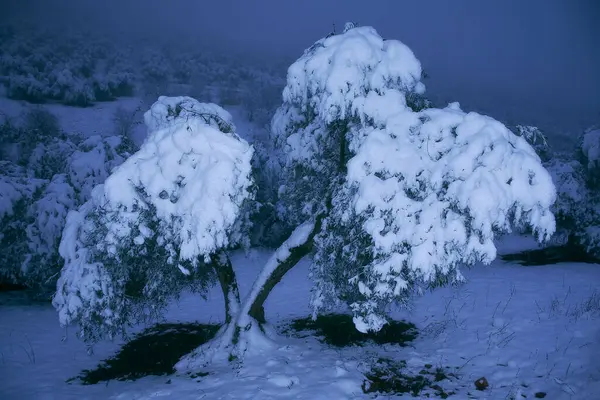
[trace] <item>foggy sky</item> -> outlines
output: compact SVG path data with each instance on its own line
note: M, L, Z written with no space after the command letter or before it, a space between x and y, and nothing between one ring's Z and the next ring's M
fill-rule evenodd
M0 0L4 18L28 19L63 25L93 27L100 32L119 32L126 35L134 34L151 38L183 35L196 38L201 44L212 43L226 51L257 53L268 59L287 58L292 61L316 40L331 31L334 22L340 30L346 20L374 26L382 36L400 40L412 48L430 77L426 82L429 94L435 99L446 101L460 101L465 110L479 110L501 119L540 126L553 132L578 132L592 124L600 124L600 0L294 0L20 0Z

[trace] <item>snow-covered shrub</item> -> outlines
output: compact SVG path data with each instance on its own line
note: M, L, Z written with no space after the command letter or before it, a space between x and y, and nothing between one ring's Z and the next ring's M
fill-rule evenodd
M24 130L10 119L5 119L0 126L0 160L10 161L14 163L19 163L20 153L18 143L18 139L25 136Z
M424 94L421 65L410 49L399 41L382 39L371 27L347 28L343 34L330 36L315 43L289 68L283 103L273 120L273 132L286 154L286 182L281 194L284 219L295 222L322 217L322 227L315 237L315 256L311 274L315 283L312 304L316 313L343 302L353 310L355 324L360 331L379 330L385 322L386 307L392 302L403 302L417 289L461 281L460 266L481 261L489 264L496 256L494 234L509 231L514 225L530 225L539 240L546 240L555 231L555 221L550 209L556 196L551 177L530 145L493 118L474 113L465 113L456 102L443 109L426 108L407 102L407 94Z
M129 96L133 94L134 82L133 69L123 61L132 55L121 51L114 45L110 45L106 42L99 42L88 36L73 37L68 35L47 32L22 30L19 35L14 35L0 45L0 76L7 89L8 96L15 99L25 100L32 103L43 103L49 100L54 100L69 105L87 107L98 101L112 100L120 96Z
M558 195L554 210L557 220L557 234L554 243L570 246L573 251L582 251L596 259L600 259L600 181L598 177L600 173L600 130L589 129L581 136L579 148L573 153L559 153L544 164L551 174L556 186Z
M595 190L600 190L600 128L592 128L587 130L584 133L580 141L580 145L582 157L582 161L587 170L588 185Z
M29 286L41 288L54 286L60 270L61 262L58 252L58 247L66 219L67 213L77 205L77 200L74 189L69 182L66 174L55 174L27 207L28 223L26 230L28 247L25 258L21 266L21 272Z
M191 78L195 71L198 61L194 54L179 54L174 57L171 64L173 69L173 76L175 80L181 83L189 83Z
M133 144L129 138L120 136L115 136L103 137L96 135L83 140L79 145L77 150L72 153L68 160L67 171L71 184L75 187L80 204L88 200L91 194L92 189L97 185L103 183L110 174L114 168L121 164L130 156L133 151Z
M214 104L201 104L188 97L171 98L161 97L144 116L150 133L142 148L114 170L104 183L94 187L90 200L68 215L60 246L60 253L65 262L53 301L62 325L78 323L83 339L92 340L124 333L126 325L157 317L167 302L185 288L202 293L218 277L224 290L229 314L234 312L239 301L236 283L222 279L223 273L230 273L231 266L223 250L242 241L247 227L239 221L246 217L247 202L252 198L251 160L253 149L237 135L229 113Z
M94 90L94 98L98 101L109 101L114 100L119 97L128 97L134 95L135 81L135 75L133 67L125 63L124 60L130 57L130 53L116 52L100 66L98 66L97 71L92 77Z
M13 211L3 213L1 230L3 238L0 245L3 254L1 279L8 279L37 289L43 296L50 286L54 286L62 263L58 254L58 246L68 210L74 208L88 199L92 187L104 181L114 167L120 164L133 151L129 138L96 136L83 140L75 136L68 136L62 132L55 116L42 108L33 108L25 114L20 125L6 122L0 130L4 147L12 151L3 151L3 167L0 173L3 184L4 209Z
M0 161L0 277L0 281L21 282L22 278L21 266L24 260L23 256L29 253L26 228L29 222L28 203L44 183L44 181L28 177L24 168L8 161Z
M123 107L118 107L115 111L113 117L114 131L115 135L122 137L127 138L133 143L133 136L135 127L141 123L139 116L142 110L141 105L133 109L127 109Z
M168 81L172 75L173 69L166 55L154 49L147 48L142 55L141 61L142 65L142 78L144 81L155 82L161 82Z
M544 162L549 160L550 156L549 147L546 137L542 131L538 127L534 126L524 125L516 125L515 130L515 134L524 138L534 149L538 155Z

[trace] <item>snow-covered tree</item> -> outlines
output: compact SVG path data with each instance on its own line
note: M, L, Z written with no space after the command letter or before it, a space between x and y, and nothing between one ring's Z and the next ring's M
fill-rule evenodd
M217 277L225 294L227 322L236 314L239 304L238 290L226 249L243 241L247 235L248 203L252 197L251 160L254 149L237 135L230 114L214 104L202 104L188 97L161 97L144 116L150 134L141 149L116 168L104 183L95 187L88 202L68 215L60 246L60 253L65 262L53 301L62 325L77 323L84 339L91 340L123 333L128 324L156 317L169 300L176 297L185 287L202 293Z
M363 332L381 329L386 321L386 308L393 303L402 303L416 290L462 280L460 267L481 261L489 264L496 256L495 233L509 231L513 225L529 225L540 241L547 239L555 231L555 220L550 208L557 197L551 177L530 145L495 119L475 113L464 113L456 102L443 109L430 108L424 97L421 65L409 48L399 41L382 39L373 28L347 26L343 33L319 40L289 67L283 101L272 121L273 138L282 152L283 184L279 191L281 218L296 229L269 260L255 282L236 319L216 338L179 362L178 369L196 368L218 359L238 357L255 346L262 347L265 342L259 326L265 321L263 305L272 289L299 260L313 254L311 275L315 285L311 301L315 314L341 303L353 310L355 326Z

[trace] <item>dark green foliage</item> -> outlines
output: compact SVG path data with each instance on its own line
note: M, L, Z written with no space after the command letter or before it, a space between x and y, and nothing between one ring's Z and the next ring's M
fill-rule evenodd
M85 370L77 376L68 381L79 380L84 384L95 384L102 381L117 380L135 380L150 375L167 375L175 372L174 367L181 357L213 338L219 328L219 325L195 324L158 324L137 335L120 349L118 353L101 364L95 370Z
M251 216L251 220L252 224L250 236L251 245L255 246L271 248L276 248L290 235L293 228L283 219L279 217L277 205L279 197L279 189L282 182L281 175L281 166L277 163L275 151L268 143L257 141L252 144L255 150L252 162L252 173L254 180L256 189L255 206L255 211Z
M384 393L397 395L399 394L410 393L413 397L422 396L431 397L438 397L445 399L457 393L452 391L448 392L441 387L439 382L458 378L454 373L447 372L447 368L439 367L432 371L430 365L426 365L425 368L415 375L406 370L406 361L396 361L385 358L380 358L373 363L370 370L365 375L366 378L362 385L362 389L364 393Z
M41 107L34 107L25 114L24 121L24 127L29 132L31 140L45 142L52 138L58 138L61 134L61 128L57 117L45 108Z
M351 315L341 314L327 314L318 316L315 321L310 317L293 320L289 326L288 331L292 330L297 332L312 331L318 336L322 338L322 341L333 346L342 347L356 345L361 345L367 342L371 341L377 344L397 344L401 346L405 346L417 337L416 325L402 321L391 321L387 324L378 332L371 332L364 334L356 330Z
M93 244L102 243L108 232L107 226L119 219L119 212L127 210L112 211L100 208L91 213L87 218L94 223L95 229L82 240L91 250L91 259L101 263L114 284L112 288L117 294L110 297L110 308L119 315L118 323L107 324L102 316L103 308L96 310L90 310L91 318L78 321L82 334L82 338L87 342L96 342L102 339L120 336L126 337L128 328L141 323L147 324L159 320L165 307L185 290L204 295L208 287L215 283L214 269L201 266L193 266L190 261L178 260L178 250L174 257L180 266L187 269L189 275L183 274L170 259L172 255L168 250L166 244L160 242L161 226L154 207L148 204L149 209L142 210L138 223L144 223L151 233L142 244L135 243L134 238L140 234L139 225L131 225L131 235L122 239L112 255L105 247Z

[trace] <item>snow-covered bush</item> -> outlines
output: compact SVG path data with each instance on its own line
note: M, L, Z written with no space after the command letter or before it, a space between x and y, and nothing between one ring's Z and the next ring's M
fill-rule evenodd
M164 54L154 49L146 48L141 60L142 64L142 72L144 80L161 82L160 81L167 81L172 74L172 68L170 62Z
M88 200L94 187L99 184L103 183L110 174L114 168L121 164L130 156L133 151L133 144L129 138L120 136L113 136L103 137L96 135L83 140L78 146L78 149L71 154L67 167L67 171L71 183L76 189L77 196L80 200L80 204Z
M54 286L60 270L61 261L58 252L58 247L68 211L74 208L77 204L75 191L66 174L56 174L31 201L28 205L27 214L29 223L26 228L27 240L27 248L26 255L20 267L21 271L26 283L30 286L41 288Z
M600 259L600 187L599 183L600 169L600 130L590 129L581 136L579 148L573 153L559 153L544 164L551 174L556 186L558 195L554 211L557 218L557 234L553 243L570 246L573 251L581 251L596 259Z
M582 161L587 170L588 185L595 190L600 190L600 128L593 128L586 130L581 139L580 144L582 156Z
M201 104L188 97L169 98L161 97L144 116L150 133L141 149L116 168L103 184L94 187L90 200L76 210L69 213L60 246L60 253L65 262L53 301L63 325L78 323L82 337L91 340L123 333L128 324L155 318L166 304L184 288L202 292L218 277L225 295L228 319L238 308L239 296L229 261L223 250L240 243L244 238L247 227L242 220L247 218L248 201L252 198L251 160L253 149L237 135L229 113L214 104Z
M44 181L28 177L24 168L8 161L0 161L0 281L17 282L22 281L21 265L25 261L24 255L29 254L27 232L27 228L30 218L28 211L28 202L33 198L43 185Z
M4 147L13 151L3 153L3 166L0 177L3 181L3 209L12 211L3 213L1 231L3 238L0 244L3 256L0 278L23 284L36 289L45 297L48 287L54 286L62 264L58 252L58 246L68 210L74 208L88 199L92 187L103 182L113 168L123 162L131 152L132 147L129 140L118 136L106 137L95 136L84 140L76 136L68 136L61 130L56 117L43 108L34 108L24 114L21 125L6 123L1 130Z
M134 82L133 70L124 60L131 55L118 50L116 46L95 40L88 36L75 37L62 34L58 35L52 32L30 31L24 29L0 43L0 76L7 88L7 93L9 97L28 101L32 103L43 103L49 100L54 100L69 105L87 107L98 101L112 100L120 96L129 96L133 94Z

